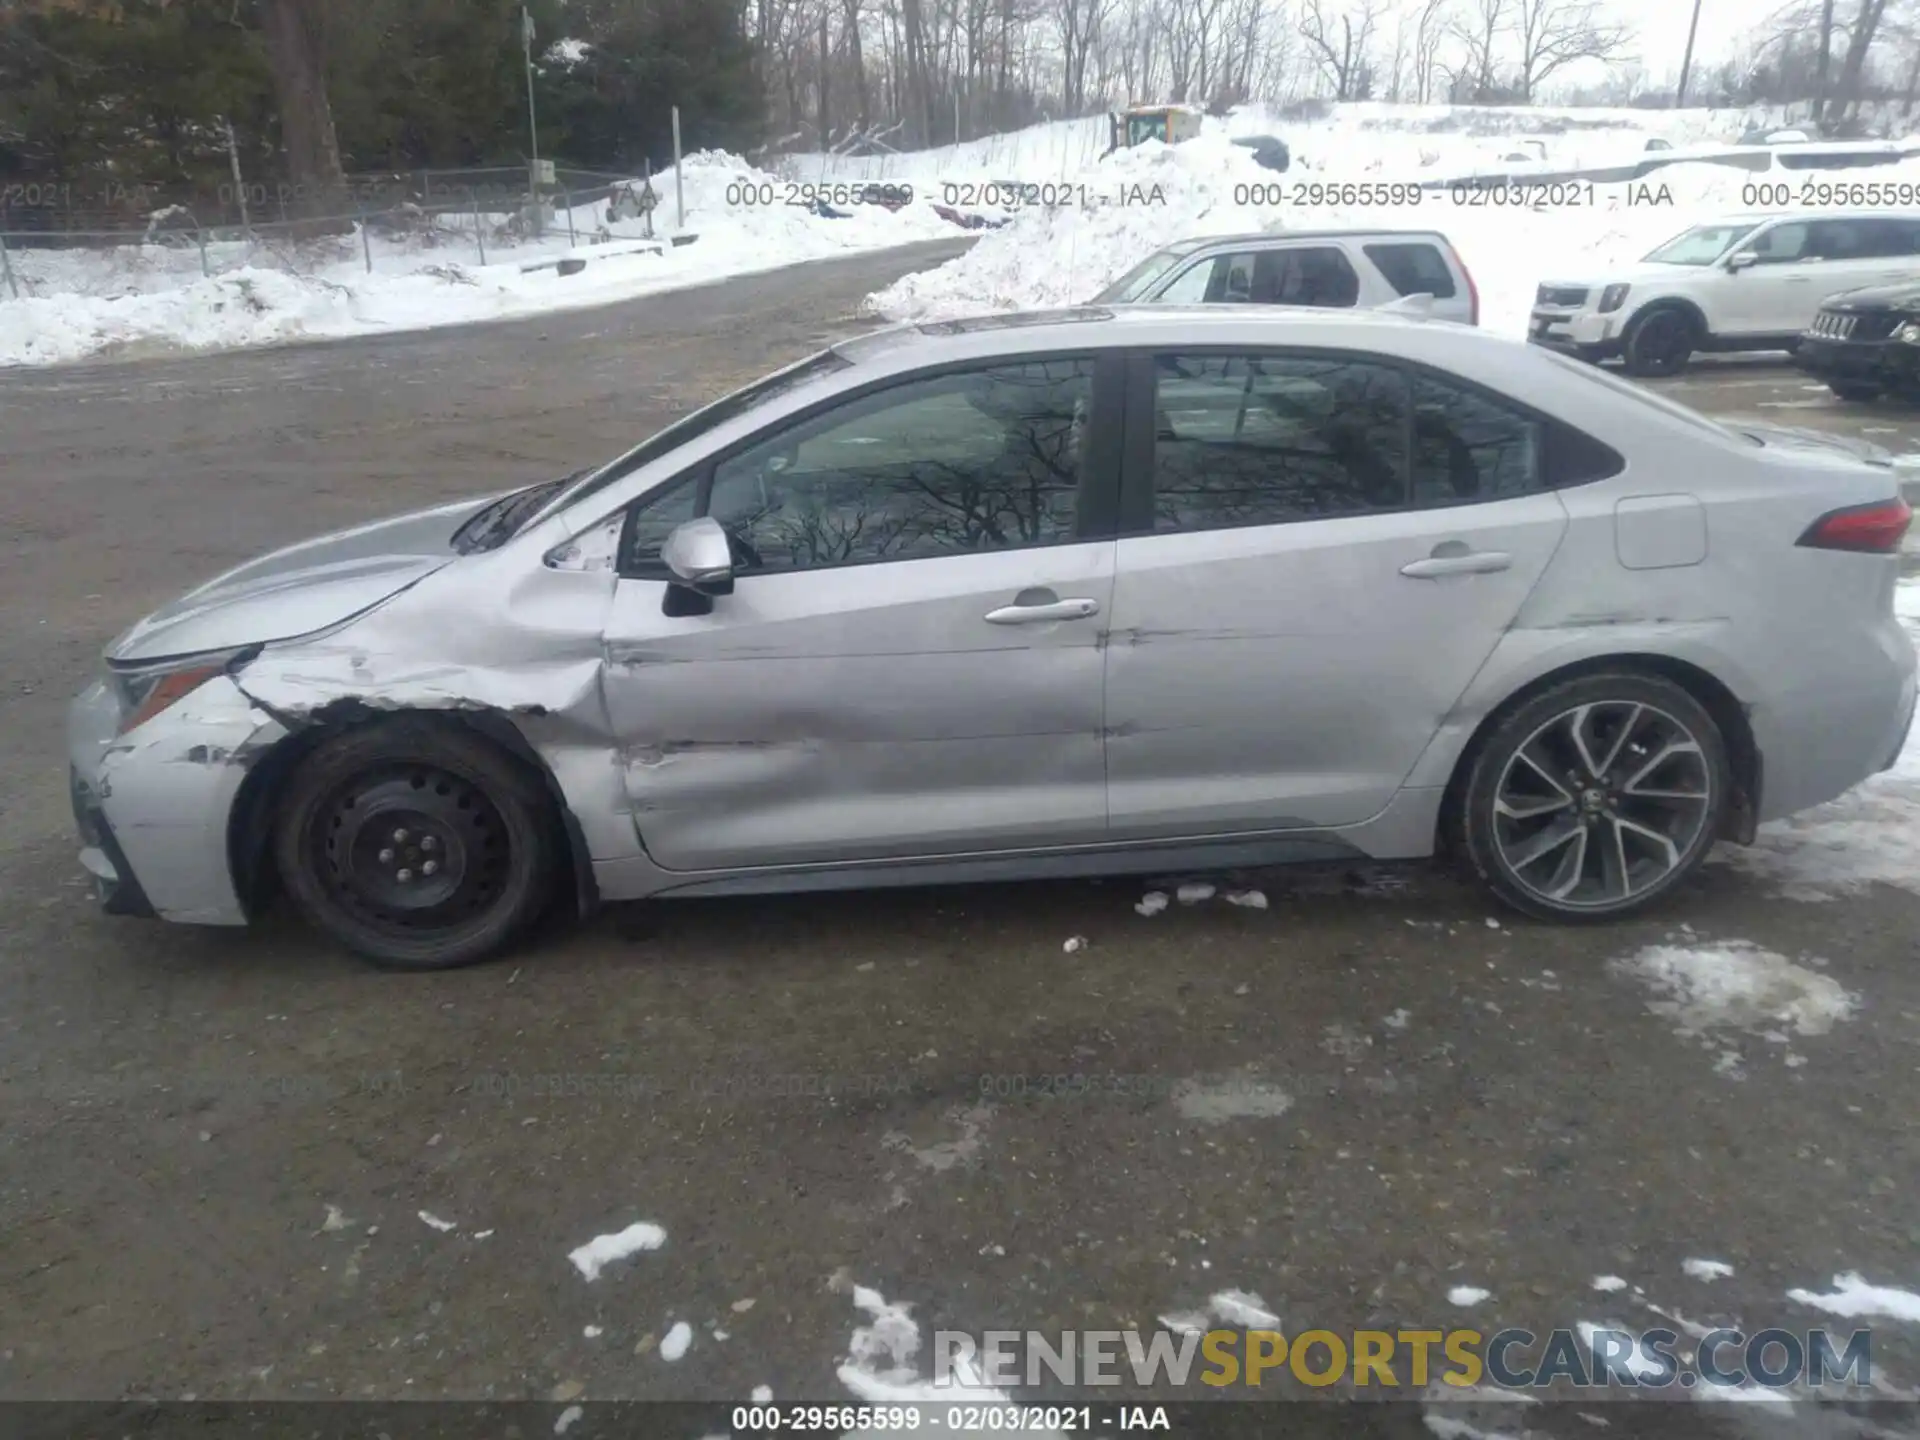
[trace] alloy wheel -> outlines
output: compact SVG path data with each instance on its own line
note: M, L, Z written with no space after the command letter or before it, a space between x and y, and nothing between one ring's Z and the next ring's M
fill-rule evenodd
M1607 909L1632 901L1683 865L1699 844L1715 803L1713 768L1699 737L1683 722L1658 706L1634 700L1574 705L1541 725L1507 758L1494 793L1492 834L1497 855L1514 881L1545 904L1562 909Z

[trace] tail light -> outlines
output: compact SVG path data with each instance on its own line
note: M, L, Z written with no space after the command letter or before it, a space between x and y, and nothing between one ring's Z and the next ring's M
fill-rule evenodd
M1480 314L1480 299L1478 289L1470 270L1456 251L1454 255L1454 260L1466 282L1470 307L1470 325L1478 326Z
M1903 498L1892 499L1836 509L1820 517L1802 535L1796 544L1804 547L1874 554L1898 553L1913 516L1913 510Z

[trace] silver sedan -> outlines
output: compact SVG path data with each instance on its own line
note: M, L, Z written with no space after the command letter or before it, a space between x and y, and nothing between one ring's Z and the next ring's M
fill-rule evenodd
M1462 327L1350 312L1146 308L1021 315L889 330L836 347L724 398L591 472L329 536L241 565L145 619L109 646L104 675L72 705L69 754L83 859L109 909L195 923L242 925L279 889L318 927L376 963L417 969L469 962L508 946L548 910L622 899L1191 869L1451 852L1514 908L1558 921L1620 916L1668 895L1719 841L1835 796L1894 761L1915 711L1915 654L1892 609L1907 508L1885 462L1800 433L1724 426L1562 357Z

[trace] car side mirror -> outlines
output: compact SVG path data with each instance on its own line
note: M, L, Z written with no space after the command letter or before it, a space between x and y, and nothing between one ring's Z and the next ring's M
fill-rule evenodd
M726 532L719 522L708 516L682 523L670 532L661 549L661 559L671 574L675 585L704 596L726 595L732 593L734 582L732 548Z
M1724 265L1728 271L1735 273L1755 265L1759 262L1759 256L1756 252L1748 251L1741 251L1729 256Z

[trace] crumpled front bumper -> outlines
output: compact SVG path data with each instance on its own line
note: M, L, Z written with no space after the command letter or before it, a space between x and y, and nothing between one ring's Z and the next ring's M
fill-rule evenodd
M242 925L248 919L234 880L228 845L228 821L250 764L287 733L277 720L255 705L227 675L204 684L165 711L124 735L116 735L120 714L119 700L104 682L95 682L72 701L67 719L71 798L82 848L79 856L107 913L153 916L188 923Z

